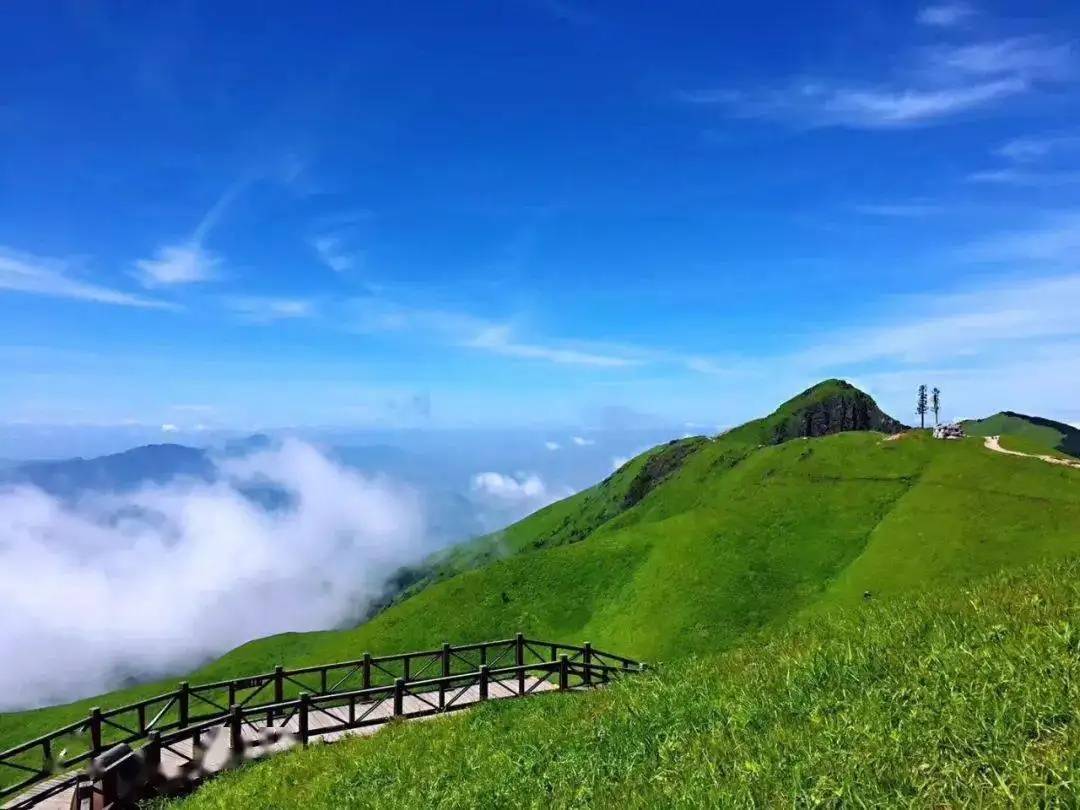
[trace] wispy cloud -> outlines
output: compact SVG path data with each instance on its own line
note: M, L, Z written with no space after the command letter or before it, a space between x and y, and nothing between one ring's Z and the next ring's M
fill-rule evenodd
M71 263L64 260L37 256L0 247L0 289L23 293L59 298L66 298L127 307L169 309L176 308L172 304L81 280L75 276Z
M919 218L941 213L942 207L934 205L921 203L884 203L880 204L861 204L854 206L854 210L858 213L868 216L891 218Z
M224 298L225 305L243 320L252 323L269 323L282 320L312 318L318 313L314 301L306 299L253 296Z
M464 342L466 346L505 356L549 361L553 363L615 368L640 365L640 361L633 358L600 353L567 346L537 344L519 341L514 338L511 329L506 326L499 325L489 327Z
M747 91L726 88L680 93L679 98L688 103L719 106L737 117L769 119L810 127L842 127L858 129L893 129L926 126L989 107L1008 98L1028 93L1048 82L1058 82L1075 78L1076 62L1072 45L1036 36L986 41L958 46L940 46L912 52L909 67L894 78L875 81L856 81L824 77L804 77L776 87Z
M1053 135L1032 136L1013 139L1001 145L995 152L999 156L1018 163L1032 163L1048 157L1053 154L1065 151L1080 151L1080 134L1057 134Z
M909 301L905 309L919 314L902 316L871 327L849 329L810 345L785 361L792 366L807 369L848 368L870 363L920 364L953 361L962 358L969 363L981 356L1000 357L1003 350L1028 351L1033 342L1038 345L1053 340L1080 338L1080 320L1075 314L1080 306L1080 274L1071 273L1040 278L1004 280L977 289L941 295L931 299Z
M250 183L250 178L244 178L229 187L206 213L188 238L158 247L152 257L135 261L136 276L145 287L152 288L173 286L208 281L217 277L223 261L218 255L205 247L205 241L217 226L228 208Z
M216 277L218 269L222 263L220 257L192 241L184 243L160 246L151 258L137 260L135 264L138 271L138 277L144 286L152 288L186 284L211 280Z
M545 441L544 445L548 451L555 451L559 450L562 446L558 443L553 441Z
M357 268L362 258L362 254L358 251L348 249L345 238L339 234L325 234L311 238L310 244L321 262L336 273L346 273Z
M976 13L971 5L961 2L953 2L926 6L919 11L916 18L919 23L928 26L943 28L954 27L966 21Z
M596 445L594 440L579 436L573 436L571 440L573 444L580 447Z
M965 260L998 263L1013 263L1044 262L1065 264L1075 266L1080 250L1080 210L1057 214L1038 227L1013 231L989 237L966 247L960 251L959 257Z
M1070 152L1080 151L1080 135L1073 132L1024 137L1010 140L994 150L994 154L1008 161L1007 166L970 173L967 178L971 182L1023 187L1044 188L1080 184L1080 170L1063 166L1061 162L1053 159Z
M980 42L957 47L949 46L930 50L930 61L945 69L952 69L964 74L979 76L1009 76L1029 81L1050 81L1071 79L1076 75L1076 55L1072 42L1058 42L1042 36L1026 36Z
M968 175L967 179L971 182L1024 187L1052 187L1072 185L1080 183L1080 170L1056 171L1052 170L1044 171L1032 171L1013 168L1006 168L974 172Z
M467 313L449 310L407 306L378 297L357 298L350 302L345 320L350 330L363 333L400 333L433 339L456 346L503 356L561 364L613 368L637 366L643 359L631 355L629 351L622 354L580 342L562 341L530 341L519 338L511 325L477 317Z
M1024 92L1028 89L1028 83L1018 76L940 88L911 88L867 85L855 86L815 80L802 82L780 89L754 94L736 93L716 94L708 93L683 95L684 100L703 104L722 103L738 116L786 121L812 127L834 126L861 129L886 129L922 126L985 106L992 102Z

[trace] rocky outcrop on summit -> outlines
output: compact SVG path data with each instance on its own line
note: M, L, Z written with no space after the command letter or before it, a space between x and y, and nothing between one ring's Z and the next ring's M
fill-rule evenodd
M801 398L807 400L774 424L773 442L778 443L801 437L815 437L848 431L876 431L891 434L905 430L906 426L883 412L868 394L843 381L831 381L828 392L822 390L823 386L815 386L793 400L792 404L798 403Z

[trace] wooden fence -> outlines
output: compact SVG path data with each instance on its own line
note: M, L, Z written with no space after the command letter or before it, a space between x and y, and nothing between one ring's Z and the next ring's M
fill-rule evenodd
M390 702L393 717L420 717L453 711L473 704L462 699L470 689L479 689L479 700L487 700L494 688L507 696L526 696L546 682L562 690L594 685L643 667L639 662L595 648L528 639L519 633L515 638L385 656L365 655L357 660L291 669L277 667L269 673L199 685L181 682L175 690L108 710L92 708L87 717L0 753L0 802L49 779L49 784L7 806L25 809L73 788L77 794L89 790L101 793L93 807L116 807L115 779L130 764L118 759L88 778L89 764L117 744L144 744L131 754L152 767L166 750L187 760L195 757L178 744L189 741L192 752L199 750L203 735L227 727L233 749L242 749L244 728L296 726L298 742L304 746L313 737L386 722L388 718L374 709ZM308 723L313 713L319 713L321 725L313 730ZM413 707L405 709L406 697Z

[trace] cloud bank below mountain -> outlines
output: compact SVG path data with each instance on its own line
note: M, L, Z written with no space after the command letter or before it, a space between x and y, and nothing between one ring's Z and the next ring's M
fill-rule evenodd
M308 443L289 439L276 448L219 462L220 479L212 483L184 478L122 494L91 494L66 502L28 485L0 489L0 588L6 606L0 619L0 648L12 653L0 678L0 709L7 710L58 702L105 691L132 677L141 679L183 672L250 639L287 631L325 629L357 618L379 594L388 573L429 551L422 500L416 491L383 477L363 475L336 464ZM269 510L250 494L271 489L285 495Z

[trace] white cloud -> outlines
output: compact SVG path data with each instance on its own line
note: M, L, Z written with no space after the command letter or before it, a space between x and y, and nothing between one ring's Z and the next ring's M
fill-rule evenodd
M872 89L838 88L825 91L818 97L825 120L840 125L873 128L885 128L915 126L985 106L990 102L1022 92L1027 89L1027 84L1019 78L1005 78L976 84L936 89Z
M315 316L317 310L313 301L302 299L250 296L232 297L224 299L225 305L247 322L254 323L268 323L281 320L310 318Z
M549 486L538 474L521 472L511 475L495 472L483 472L473 476L471 480L471 492L477 511L477 520L489 530L501 528L556 501L574 494L570 487Z
M4 710L52 703L105 691L129 676L150 677L183 671L251 639L282 632L324 629L356 618L378 594L388 573L427 552L422 506L415 493L383 479L365 477L338 466L309 445L289 440L278 449L222 464L223 480L213 484L181 480L123 495L90 495L71 505L32 488L0 489L0 593L4 593L4 610L0 617L0 648L10 653L0 676L0 697ZM282 507L267 512L242 493L258 486L272 486L289 496Z
M541 343L517 339L510 325L450 310L403 305L381 297L373 296L353 299L347 303L344 321L347 329L364 334L389 333L407 333L448 343L455 346L488 352L500 356L543 361L560 364L612 368L639 366L647 360L646 353L636 353L632 348L600 346L582 342L552 341Z
M471 491L502 500L514 501L529 500L545 497L547 490L541 478L534 474L524 475L520 474L516 477L495 472L485 472L474 475L471 482Z
M172 423L165 423L161 425L161 431L165 433L175 433L179 431L178 426Z
M137 276L144 285L151 288L207 281L214 279L221 264L220 258L195 242L160 246L152 258L135 261Z
M490 326L463 343L468 347L485 350L499 355L529 359L538 359L560 364L580 365L613 368L639 365L640 361L632 358L600 353L567 346L542 345L515 341L512 336L510 328L505 326Z
M854 207L856 212L864 215L891 218L918 218L941 213L941 207L933 205L920 203L883 203L881 204L861 204Z
M553 441L545 441L544 446L550 451L555 451L559 450L562 446L558 443Z
M1031 262L1042 262L1061 263L1074 265L1080 252L1080 210L1056 215L1039 227L995 235L967 247L961 251L960 257L970 260L998 263Z
M595 445L595 440L590 439L583 437L575 436L571 438L574 445L579 446L588 446Z
M938 48L931 52L931 60L943 68L955 70L965 74L981 76L1010 76L1034 81L1043 80L1065 80L1073 77L1076 72L1076 60L1072 44L1067 42L1057 42L1041 36L1030 36L987 41L955 47Z
M859 129L890 129L922 126L988 105L992 102L1029 90L1028 82L1018 76L940 87L896 87L884 85L847 85L824 81L802 82L784 89L757 94L694 94L683 98L699 103L722 103L738 116L789 121L811 127L845 127Z
M215 202L199 222L189 238L176 242L165 244L156 249L152 258L137 260L135 275L144 286L152 288L188 284L212 280L217 277L222 261L220 257L205 247L206 240L217 226L225 212L248 185L251 178L245 177L230 186Z
M630 458L626 456L613 456L611 460L611 471L616 471L629 462Z
M945 28L954 27L968 19L975 14L973 7L968 4L961 2L954 2L927 6L919 11L916 18L919 23L930 26Z
M310 244L322 263L332 270L337 273L345 273L356 268L359 264L362 256L359 252L347 249L346 242L342 236L335 234L324 234L311 239Z
M1080 135L1070 134L1059 134L1034 137L1022 137L1011 140L1001 145L995 152L1000 156L1019 163L1029 163L1041 160L1054 153L1062 151L1080 150Z
M911 57L912 65L892 78L875 81L860 81L823 77L804 77L770 89L745 92L726 89L680 94L684 102L721 106L737 116L777 120L810 127L843 127L859 129L892 129L926 126L991 106L1006 99L1036 90L1042 83L1072 79L1077 71L1072 45L1034 36L980 42L961 46L937 47L917 52Z
M906 364L963 360L969 365L1011 349L1026 351L1050 341L1080 338L1080 322L1075 313L1080 310L1080 273L1039 279L1008 280L976 289L945 294L921 302L911 301L906 309L922 312L869 328L854 328L818 342L784 361L790 365L810 370L888 362Z
M1028 171L1012 168L980 171L969 174L967 179L971 182L1022 187L1044 188L1080 184L1080 171Z
M141 308L171 309L176 307L169 303L132 294L80 280L73 275L73 269L68 261L37 256L0 247L0 290L4 290L50 297L72 299L104 304Z

